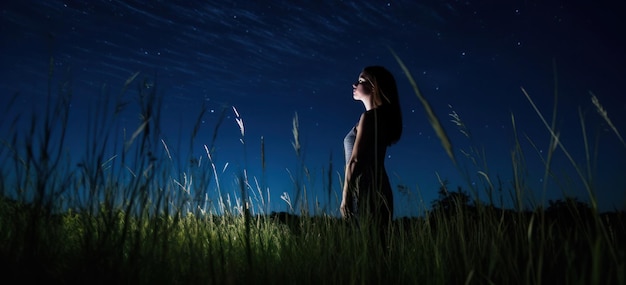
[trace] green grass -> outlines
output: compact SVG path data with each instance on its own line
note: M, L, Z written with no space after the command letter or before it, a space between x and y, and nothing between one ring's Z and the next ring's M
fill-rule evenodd
M35 281L57 284L99 283L106 284L415 284L626 284L625 247L626 230L624 212L599 213L595 202L590 206L571 198L551 202L550 207L525 210L521 205L511 210L496 207L493 202L483 203L461 190L452 192L442 180L439 198L422 217L395 219L389 229L389 245L386 251L369 225L354 226L322 211L309 211L307 207L292 205L294 213L267 213L263 191L243 172L239 178L240 189L223 189L220 182L220 172L213 163L214 143L204 147L203 159L194 158L192 166L178 165L160 131L161 111L160 100L152 84L137 81L140 75L134 74L124 85L120 94L91 112L85 152L75 166L71 164L64 149L71 91L64 82L57 95L50 91L48 109L41 117L33 116L30 128L20 132L19 120L5 120L0 126L13 135L2 139L0 154L0 273L11 283ZM137 128L117 137L115 132L120 115L128 104L125 95L136 84L140 116ZM300 170L294 174L295 204L308 205L305 183L307 168L299 157ZM428 114L445 150L457 164L452 145L432 109ZM522 174L524 156L519 141L513 146L512 163ZM521 202L526 191L521 178L509 192ZM495 190L487 171L479 170L488 192ZM246 149L243 119L235 113L241 132L242 152ZM298 122L295 116L293 146L299 156ZM481 151L473 149L466 152L478 166ZM218 193L218 201L206 201L206 190ZM563 146L554 138L556 131L546 123L556 149ZM418 90L414 80L409 77L421 102L428 103ZM197 133L197 126L191 134L191 150ZM465 126L454 111L457 126ZM593 196L592 182L588 183L589 194ZM480 190L469 187L472 196ZM546 177L552 172L547 162ZM222 120L216 122L216 135ZM407 75L409 70L400 62ZM580 175L589 182L591 177Z

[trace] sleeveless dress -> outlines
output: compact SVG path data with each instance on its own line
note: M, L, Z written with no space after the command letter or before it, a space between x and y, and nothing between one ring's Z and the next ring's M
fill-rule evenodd
M349 189L353 194L353 201L348 201L349 211L360 218L372 218L377 219L384 224L392 219L393 211L393 201L392 190L384 164L387 146L385 137L387 134L385 131L385 117L383 112L377 114L375 108L364 113L363 128L372 128L375 130L367 132L369 135L363 134L361 140L368 149L359 151L357 161L352 173ZM357 128L355 125L344 138L344 152L347 168L352 155L357 134Z

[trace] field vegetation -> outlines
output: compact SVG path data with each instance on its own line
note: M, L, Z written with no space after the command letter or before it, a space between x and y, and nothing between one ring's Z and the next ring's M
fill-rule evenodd
M213 161L215 136L204 148L203 157L176 158L161 133L162 109L156 86L137 73L126 81L117 95L103 89L102 96L110 99L90 110L83 154L67 151L68 122L72 92L68 82L50 82L46 107L30 117L5 117L0 124L2 134L0 148L0 271L8 284L31 282L55 284L543 284L626 284L626 225L623 211L599 212L594 196L596 190L584 167L574 164L589 194L590 204L568 196L531 209L521 206L526 190L522 182L505 189L521 203L510 210L492 200L480 201L476 192L485 190L488 195L497 189L486 172L480 172L485 185L453 189L442 179L438 197L421 216L395 219L388 229L388 243L382 244L368 224L354 225L322 211L307 209L306 195L299 193L301 180L296 176L293 183L299 198L282 197L291 210L287 212L268 212L265 191L243 171L239 176L239 189L223 189L219 170ZM398 59L444 148L454 162L458 160L446 133L402 61ZM549 162L554 152L561 151L569 155L557 136L554 126L545 120L526 92L522 91L544 122L553 147L545 157L546 178L553 173ZM118 130L119 117L131 103L141 112L134 130ZM519 142L512 146L512 167L523 172L523 154ZM454 112L450 115L461 131L470 136L459 115ZM610 120L596 97L592 95L594 105L609 124ZM245 144L244 127L237 110L232 108L241 130L241 142ZM297 118L294 118L294 149L299 151ZM190 135L191 150L199 130L197 124ZM16 94L6 107L5 114L17 100ZM128 102L128 94L134 94L135 103ZM618 140L622 140L618 130L613 128ZM475 158L481 152L466 152ZM222 119L215 123L216 135ZM199 122L205 113L203 108L198 117Z

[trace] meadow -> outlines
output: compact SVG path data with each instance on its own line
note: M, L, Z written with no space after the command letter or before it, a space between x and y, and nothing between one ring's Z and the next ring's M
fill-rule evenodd
M307 211L305 207L290 205L291 212L267 212L263 191L244 171L239 177L239 189L223 189L220 173L213 162L215 151L212 142L204 146L203 159L187 165L172 157L171 147L161 137L161 101L155 87L137 72L127 80L119 92L102 91L107 101L89 111L84 153L77 154L66 151L67 129L72 91L68 82L49 82L47 104L43 111L26 118L18 116L3 119L0 128L8 136L0 138L0 269L6 284L29 282L56 284L426 284L626 284L626 226L624 212L599 212L594 197L594 188L591 177L580 175L591 202L587 204L570 197L550 202L548 207L506 209L492 201L484 202L476 198L475 191L493 191L495 187L486 173L484 189L450 189L445 181L441 181L440 196L422 216L395 219L387 229L388 238L384 244L366 222L358 226L321 211ZM404 64L398 59L444 149L456 163L455 151L444 129ZM117 119L131 103L124 98L133 93L140 118L135 129L119 133ZM534 106L531 96L522 90L551 135L551 150L546 156L546 177L551 173L549 161L554 152L561 151L568 156L553 127ZM518 142L514 147L512 166L524 168ZM507 190L515 197L522 197L527 189L515 183ZM591 94L600 115L612 126L599 101ZM294 117L294 149L298 150L298 127ZM4 110L6 115L19 96L15 95ZM197 124L190 135L190 142L196 140ZM286 203L308 203L297 199L284 199ZM452 116L458 126L464 126L459 116ZM613 128L616 138L623 142L618 130ZM584 173L584 167L575 165L576 169ZM207 198L210 191L217 199Z

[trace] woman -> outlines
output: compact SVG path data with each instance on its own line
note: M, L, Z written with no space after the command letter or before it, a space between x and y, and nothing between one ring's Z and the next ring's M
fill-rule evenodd
M393 217L393 201L392 190L384 164L387 147L397 142L402 134L402 119L396 83L392 74L382 66L370 66L363 69L358 79L353 85L353 98L362 102L365 108L365 112L361 114L358 124L348 133L344 140L344 146L346 161L345 178L341 206L341 213L344 218L357 218L380 225L384 230Z

